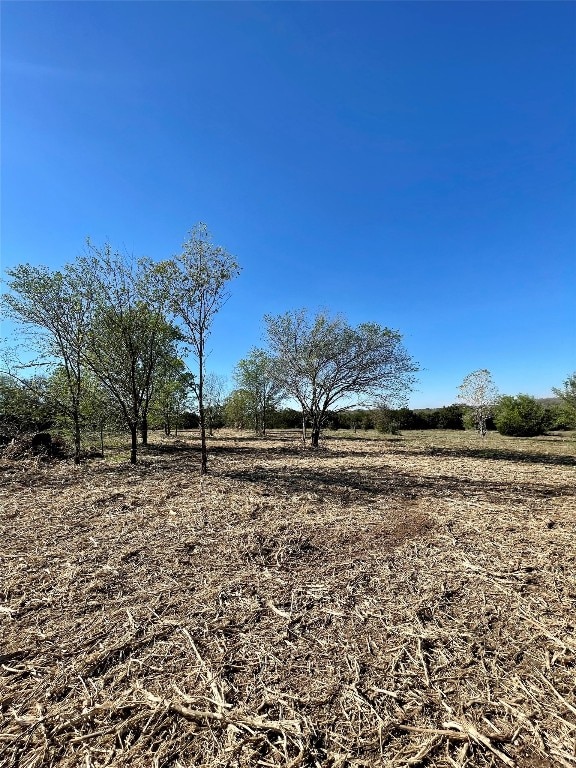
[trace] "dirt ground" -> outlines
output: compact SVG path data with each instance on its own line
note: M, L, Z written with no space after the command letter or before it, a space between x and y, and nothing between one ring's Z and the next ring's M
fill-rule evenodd
M413 433L377 440L331 435L317 452L303 446L296 433L275 433L264 440L227 431L211 440L210 476L200 480L198 446L193 434L170 440L156 436L136 468L111 458L83 463L0 460L0 766L231 768L254 766L369 768L381 766L575 768L576 760L576 441L560 435L519 441L490 434L484 441L469 433Z

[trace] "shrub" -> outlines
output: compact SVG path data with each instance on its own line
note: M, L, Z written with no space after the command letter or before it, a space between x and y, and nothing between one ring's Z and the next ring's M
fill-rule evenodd
M391 413L399 429L423 429L425 425L425 420L420 415L420 414L406 407L405 407L391 411Z
M497 405L495 417L495 425L500 434L509 436L528 437L543 434L546 430L546 413L542 405L529 395L521 394L515 397L509 396L503 396Z
M441 429L460 430L464 429L463 418L465 408L460 404L454 404L437 409L437 428Z
M273 429L283 429L302 428L302 412L291 408L285 408L278 411L270 412L268 420L268 426Z
M463 426L465 430L478 430L477 420L473 409L466 409L463 415L462 422L463 420ZM494 417L490 416L485 419L485 427L487 431L494 431L497 429L495 423Z
M563 405L549 405L544 407L546 418L546 428L550 430L571 430L576 428L576 412L568 407Z
M375 427L380 433L385 433L395 435L399 434L399 423L394 411L386 409L382 409L377 411L374 419Z

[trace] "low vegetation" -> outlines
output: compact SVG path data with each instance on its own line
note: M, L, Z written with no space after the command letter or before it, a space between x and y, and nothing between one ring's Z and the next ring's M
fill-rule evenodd
M574 432L525 439L442 430L387 435L350 429L326 433L317 450L304 445L297 431L271 431L264 440L248 432L222 431L210 440L211 474L198 477L200 446L196 431L172 437L152 432L137 465L128 464L129 444L106 446L105 459L89 459L78 465L41 455L0 459L2 548L0 554L0 766L122 768L147 766L376 768L380 766L567 768L574 766L576 629L576 510Z

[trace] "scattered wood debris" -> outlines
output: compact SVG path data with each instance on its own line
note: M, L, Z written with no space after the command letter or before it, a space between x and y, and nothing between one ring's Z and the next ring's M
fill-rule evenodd
M507 440L491 434L484 443L467 434L419 433L381 441L328 439L321 451L304 448L294 433L278 433L263 440L228 432L213 439L209 477L200 479L194 442L157 440L137 467L99 461L81 465L0 459L1 512L0 583L0 766L26 768L230 767L363 768L418 766L433 768L529 768L576 767L576 507L574 442L559 439Z

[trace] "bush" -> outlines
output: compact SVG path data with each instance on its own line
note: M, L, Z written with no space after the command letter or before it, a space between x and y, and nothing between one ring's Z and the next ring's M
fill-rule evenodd
M458 430L463 430L464 428L463 420L464 410L464 406L456 404L437 409L437 428L441 429Z
M285 408L280 410L271 412L268 417L268 427L272 429L287 429L302 428L302 412L291 408Z
M50 428L53 424L54 414L46 390L46 380L40 377L21 382L0 374L0 430L5 444L13 438L25 434Z
M178 422L178 430L188 430L197 429L199 426L199 418L197 414L189 411L184 411L186 412L181 413L177 419L174 420Z
M478 431L478 425L476 419L475 414L473 409L469 408L470 409L466 409L463 415L463 425L464 429L469 430L473 430ZM490 416L486 418L485 426L487 431L495 431L497 428L495 424L494 417Z
M546 430L547 415L544 408L533 397L521 393L517 397L503 396L500 400L496 409L495 418L495 425L500 434L509 436L528 437L543 434Z
M374 420L377 431L381 433L385 433L395 435L399 435L399 425L398 421L393 410L382 409L376 413L375 420Z
M412 410L408 408L402 408L394 412L400 429L410 429L419 430L428 428L428 424L426 420L422 415L422 412Z
M576 428L576 412L572 411L569 407L561 405L550 405L544 407L546 420L546 428L550 430L571 430Z

